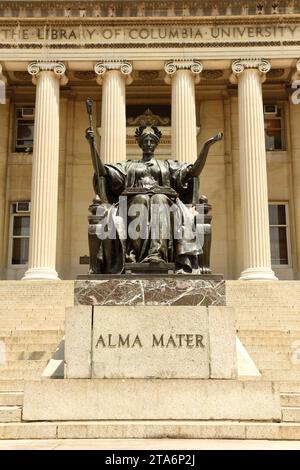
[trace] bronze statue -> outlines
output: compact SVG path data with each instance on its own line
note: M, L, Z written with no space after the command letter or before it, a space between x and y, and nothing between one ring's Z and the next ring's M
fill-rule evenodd
M205 142L194 164L186 164L171 160L158 160L153 156L162 134L154 125L150 128L141 125L136 131L136 140L142 151L142 158L138 160L129 160L112 165L103 163L96 148L92 122L86 132L86 137L89 142L95 174L93 181L96 196L90 208L89 226L90 274L121 274L129 263L143 263L151 267L153 273L153 266L159 267L173 262L176 273L209 273L210 234L206 226L206 241L205 237L205 226L209 225L211 218L208 214L210 208L205 197L199 200L198 178L204 167L210 146L224 137L221 132ZM204 231L202 238L198 234L195 219L199 202L204 211L201 226ZM87 100L87 109L91 116L91 101ZM205 254L203 248L206 242Z

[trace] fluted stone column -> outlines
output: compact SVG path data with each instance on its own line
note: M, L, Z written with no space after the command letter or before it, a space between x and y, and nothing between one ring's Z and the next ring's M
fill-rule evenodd
M115 163L126 160L126 97L125 86L132 82L131 74L132 70L132 66L129 62L121 61L103 61L97 63L94 68L97 78L97 82L102 85L102 100L101 123L101 142L100 155L104 162Z
M291 147L291 154L292 174L293 186L291 191L291 195L293 200L294 212L293 210L294 224L296 235L294 239L294 246L296 253L296 258L293 262L294 270L296 279L300 279L300 183L299 185L300 177L300 152L299 133L300 111L300 95L299 91L300 79L300 60L298 60L296 64L296 70L291 79L291 84L293 92L290 97L290 117L289 121L290 125Z
M28 71L33 77L33 81L36 85L36 95L35 116L32 183L32 205L30 231L29 267L23 279L28 280L42 279L49 280L57 280L58 276L55 268L56 256L58 185L59 153L59 86L67 82L64 63L58 62L41 62L32 62L28 67Z
M7 236L5 232L5 224L6 198L7 176L7 169L8 159L7 150L8 146L10 125L9 124L10 98L6 98L6 91L5 89L7 80L3 72L2 66L0 63L0 126L1 130L0 151L0 279L5 278L5 268L7 265L7 259L5 251L5 243Z
M271 260L269 226L268 207L268 198L265 143L262 86L266 73L272 68L267 60L258 60L237 60L233 62L232 67L233 74L232 81L238 81L239 121L240 176L242 218L244 265L244 269L241 275L241 280L277 280L271 268Z
M199 83L200 79L200 75L203 69L202 65L199 61L187 60L173 60L166 63L164 68L166 73L165 81L172 84L172 159L182 162L193 163L197 156L197 138L196 117L195 94L195 83Z

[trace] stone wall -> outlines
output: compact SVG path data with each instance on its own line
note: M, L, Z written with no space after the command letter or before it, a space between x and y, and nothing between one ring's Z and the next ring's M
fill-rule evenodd
M223 96L219 93L213 97L201 89L201 96L197 95L197 123L200 127L198 138L198 149L204 140L218 131L224 131L226 139L212 148L202 175L200 193L206 195L213 207L213 223L212 268L214 273L224 273L226 279L238 278L243 266L242 254L239 169L238 116L236 96ZM84 98L65 93L61 100L60 154L58 216L57 270L62 279L73 279L79 274L87 274L88 266L79 264L79 257L88 254L87 231L87 222L88 208L93 196L92 181L92 167L88 147L84 135L87 122ZM300 196L298 187L300 154L298 150L298 131L300 120L300 110L286 101L283 104L288 111L285 117L287 148L287 152L273 152L268 155L268 177L269 199L273 201L288 201L293 266L275 271L280 279L291 279L299 277L298 262L300 255L298 242L300 227ZM0 123L4 133L0 145L0 218L1 222L0 253L2 278L17 279L22 277L25 269L15 268L7 269L9 221L9 206L12 201L30 199L31 183L31 155L12 153L13 137L13 124L14 104L0 105ZM101 103L98 99L95 108L95 123L99 124L96 115Z

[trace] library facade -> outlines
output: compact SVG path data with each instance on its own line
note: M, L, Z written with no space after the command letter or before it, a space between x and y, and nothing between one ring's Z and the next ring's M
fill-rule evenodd
M300 275L300 83L300 3L281 2L279 7L273 2L237 2L233 4L216 1L213 7L200 7L201 1L154 1L148 2L116 1L0 2L0 40L1 89L0 120L1 126L0 155L0 278L4 280L31 279L73 279L88 272L88 248L87 225L88 208L94 196L92 183L93 168L85 132L89 124L86 112L86 99L91 97L94 103L93 115L99 152L105 164L140 158L140 151L133 135L137 126L155 125L162 134L156 157L193 163L203 142L220 131L225 137L213 147L200 178L200 194L206 196L211 206L212 226L211 268L213 273L224 273L226 279L298 280Z

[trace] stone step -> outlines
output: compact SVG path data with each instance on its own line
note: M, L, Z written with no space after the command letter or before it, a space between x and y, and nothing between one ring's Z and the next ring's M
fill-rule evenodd
M0 423L4 423L19 422L21 421L21 415L22 407L20 406L0 406Z
M244 329L240 331L238 333L246 336L261 337L267 336L268 337L278 337L278 338L282 337L286 337L287 335L291 337L300 338L300 330L293 330L292 332L288 330L286 331L278 330L274 331L264 330L260 330L256 332L255 327L251 329Z
M259 305L238 307L230 305L227 302L227 306L232 306L235 310L237 320L241 321L245 321L254 319L258 321L263 321L266 319L278 319L291 318L297 320L297 316L300 312L299 306L294 307L290 306L283 305L279 307L272 306L270 303L269 306L263 309Z
M156 439L160 438L179 439L225 439L278 440L300 440L300 423L263 423L228 421L221 421L217 422L209 421L122 421L91 421L87 422L83 421L78 422L57 422L7 423L0 424L0 439L106 439Z
M240 312L246 313L251 313L259 318L262 318L261 313L267 314L270 313L275 315L283 313L284 314L288 314L291 312L295 312L300 311L300 304L298 298L298 303L288 304L286 303L286 299L281 299L277 301L279 303L274 305L274 302L267 303L263 304L263 299L254 305L252 305L246 302L245 304L240 303L234 307Z
M61 302L62 300L60 296L64 294L69 296L66 300L73 298L74 286L74 280L54 281L33 281L25 280L27 281L11 280L2 280L0 288L0 299L6 300L8 294L14 294L14 297L22 299L25 294L32 297L39 297L43 298L47 297L47 300L54 298L59 298Z
M2 329L8 327L17 331L21 331L30 329L31 330L39 330L44 328L47 329L51 329L55 330L64 329L64 321L60 320L61 321L39 320L32 320L28 321L18 320L14 321L10 320L2 321L0 319L0 328Z
M249 347L253 348L254 350L256 346L260 351L265 349L267 351L268 349L272 351L279 351L281 350L277 348L283 348L285 351L289 348L295 349L299 348L300 344L299 340L288 338L280 340L276 340L272 339L268 340L263 340L255 339L257 340L252 339L242 338L239 336L241 342Z
M24 391L24 380L22 379L10 379L6 378L8 379L1 379L0 382L0 392L7 392L20 391Z
M258 355L267 354L271 354L275 353L284 354L291 356L292 352L290 345L282 346L267 345L263 345L259 346L260 345L255 345L247 344L247 349L248 353L251 353L251 355L258 354Z
M291 360L289 361L275 361L277 360L271 361L264 361L263 356L263 354L261 359L256 358L254 361L261 369L266 370L287 370L300 371L300 364L299 362L295 363Z
M299 370L300 373L300 364L297 365L292 363L292 362L287 360L285 361L275 361L277 360L269 361L264 361L263 356L261 359L257 359L257 357L254 361L255 363L259 369L268 370L278 371L279 370Z
M282 414L282 421L285 422L293 422L300 423L300 407L283 407L281 408Z
M300 382L294 381L280 381L279 384L279 388L281 393L300 393Z
M27 315L31 315L32 314L38 318L39 315L55 315L59 316L60 315L64 315L65 311L65 306L57 305L46 305L41 307L37 304L33 304L30 306L25 305L21 308L16 307L16 306L13 302L11 306L6 305L5 308L0 300L0 317L9 318L23 317Z
M0 370L0 382L3 380L7 379L20 380L20 379L27 380L35 380L40 378L44 368L40 368L34 369L25 369L27 370L21 369Z
M280 398L280 402L282 407L300 407L300 393L281 393Z
M21 392L0 392L0 407L3 406L11 406L22 405L23 403L23 393Z
M254 331L265 331L266 329L270 332L275 331L275 332L279 331L284 333L290 330L294 332L295 331L299 328L299 323L295 324L291 323L283 323L273 324L275 323L270 324L262 323L264 324L259 324L252 322L248 324L241 324L237 323L236 326L238 331L245 330L249 330L252 325Z
M273 309L269 311L259 312L258 315L256 310L252 312L245 308L245 312L235 308L236 320L240 325L247 324L253 322L253 325L266 323L267 324L274 322L290 322L298 324L298 330L299 328L299 320L300 310L289 311L284 308L284 309L275 313L274 314Z
M276 360L277 361L290 361L292 355L290 351L284 352L275 349L271 351L263 351L263 357L265 361L272 361ZM262 357L262 351L259 351L259 352L251 350L252 356L253 359Z
M266 379L274 381L300 381L300 370L289 370L291 369L285 370L278 370L264 369L260 369L260 371L264 379Z
M6 315L0 315L0 322L1 324L5 322L6 321L28 321L28 322L32 321L32 322L41 320L46 321L52 321L50 320L60 321L64 320L65 316L64 312L58 315L55 311L51 311L47 313L42 313L38 312L34 313L32 312L25 314L26 313L21 313L17 315L15 314L10 314L8 311Z
M54 349L45 351L46 350L24 351L16 351L12 352L6 350L3 361L0 358L0 364L4 364L7 361L11 362L12 361L32 361L30 360L38 361L42 361L49 360L51 357L56 348L54 346Z
M239 306L234 307L239 315L244 318L251 317L257 318L259 320L263 320L267 316L274 318L278 317L295 316L300 312L300 305L285 305L277 306L270 304L268 306L266 303L264 309L260 306L255 305L254 307L249 305Z
M298 309L293 311L287 310L281 310L275 313L273 308L269 311L264 311L261 315L261 313L257 314L257 312L252 312L247 309L243 313L239 310L237 313L237 320L241 323L245 322L246 323L250 321L259 322L264 323L262 322L276 321L280 320L287 321L291 320L292 321L299 322L299 318L300 310ZM1 309L0 314L1 316Z
M50 353L54 351L57 347L59 340L55 342L43 343L32 344L28 343L21 343L5 344L5 350L6 354L16 354L24 353L28 355L28 354L39 351L48 352Z
M64 334L65 333L61 332L60 333L53 335L47 334L49 333L42 335L41 333L40 335L12 336L4 338L0 338L0 342L1 341L6 345L15 345L13 344L20 345L25 345L23 344L32 345L48 343L58 343L63 338Z
M17 370L35 370L40 369L47 366L48 360L34 360L26 361L28 360L20 361L16 360L14 361L8 361L4 364L0 364L0 372L4 371Z
M286 350L293 345L293 347L298 346L297 339L288 337L279 339L275 338L253 338L241 337L241 335L238 335L241 341L246 344L253 349L256 347L261 349L262 351L263 347L266 351L269 349L272 351L281 351L277 348L283 348L281 349Z
M237 328L247 330L252 330L258 328L261 330L265 329L266 330L272 326L273 327L277 326L277 330L288 330L290 325L294 331L299 329L299 318L292 318L286 319L288 318L272 319L274 320L265 318L263 321L259 321L253 318L248 318L250 319L244 320L236 319L236 324ZM274 327L273 330L276 330ZM300 312L298 315L300 316ZM265 328L262 327L265 326Z
M20 332L13 329L1 329L0 332L0 339L8 338L17 338L24 337L22 338L30 337L34 337L39 338L42 336L49 337L47 336L55 337L60 336L63 331L63 330L59 329L55 329L27 330L23 330Z

